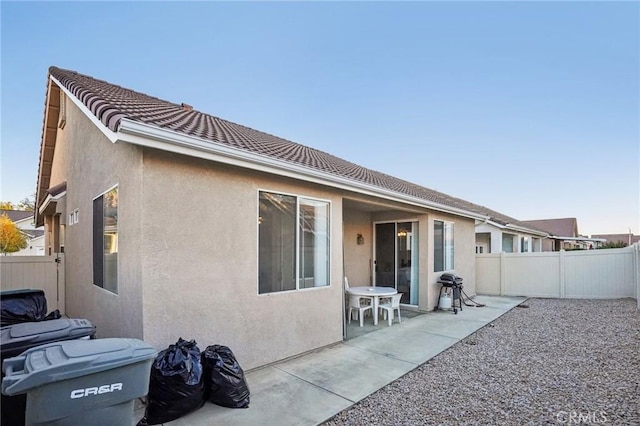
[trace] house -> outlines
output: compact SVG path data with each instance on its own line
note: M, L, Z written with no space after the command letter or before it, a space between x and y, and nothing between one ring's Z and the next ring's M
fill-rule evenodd
M549 238L543 242L543 251L553 251L594 248L600 240L580 235L578 231L577 218L558 218L556 219L526 220L522 222L529 226L537 228L548 232Z
M36 222L46 226L46 249L65 252L66 314L90 319L97 327L99 336L138 337L161 349L181 337L194 338L202 345L223 344L232 348L245 368L254 368L345 339L344 276L353 285L393 286L403 293L403 307L427 312L437 304L439 275L448 270L463 277L467 294L475 294L475 222L490 219L475 204L368 169L320 151L200 112L187 104L169 102L72 71L50 67L47 84L36 201Z
M597 234L591 235L591 238L600 239L605 241L602 242L615 243L622 243L630 246L636 243L640 242L640 235L635 235L630 232L625 234Z
M43 255L45 254L44 247L44 228L40 227L36 228L34 224L34 211L18 210L10 210L0 209L0 215L7 215L19 230L20 229L25 236L27 241L27 247L17 252L6 254L10 256L26 256Z
M508 253L542 252L543 242L550 236L547 232L508 216L490 209L485 208L480 210L490 218L484 221L477 221L475 229L476 235L476 254L497 253L505 252Z

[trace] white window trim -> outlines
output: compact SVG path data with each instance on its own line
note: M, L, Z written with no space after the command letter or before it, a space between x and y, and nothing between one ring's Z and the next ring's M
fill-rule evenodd
M73 225L79 223L79 209L75 208L69 215L68 222L69 225Z
M118 284L118 292L116 293L102 287L93 283L93 268L92 271L92 275L91 280L92 284L91 287L111 296L120 297L120 282L121 262L118 260L116 267L116 271ZM118 199L120 199L120 184L116 183L101 193L96 196L92 198L92 207L94 201L99 198L102 197L110 191L118 187ZM120 228L120 207L118 204L118 228ZM93 218L91 221L91 230L93 234ZM93 252L92 254L92 269L93 267ZM92 243L93 245L93 238Z
M269 297L281 294L287 294L297 292L326 290L331 288L331 278L333 251L333 235L332 231L334 218L332 204L331 200L297 194L284 191L258 188L256 194L256 224L256 242L255 246L256 252L256 294L260 297ZM260 192L272 193L280 195L296 197L296 250L295 275L296 289L265 293L260 293L259 284L259 243L260 231L259 227L260 207ZM299 288L299 261L298 257L299 241L299 230L298 232L300 208L300 198L314 201L327 202L329 207L329 222L328 231L329 239L328 256L329 268L328 285L319 287Z
M443 273L450 272L455 270L455 223L454 221L438 219L434 219L433 222L432 228L435 234L435 223L439 222L443 223L443 271L435 271L435 240L434 243L434 273ZM446 259L446 246L444 243L446 242L445 233L446 225L451 225L453 234L452 238L453 246L452 258L451 260L452 266L451 270L446 268L447 264Z

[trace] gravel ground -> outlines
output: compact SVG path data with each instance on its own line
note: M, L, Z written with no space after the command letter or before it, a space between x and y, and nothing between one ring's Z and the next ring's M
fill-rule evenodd
M587 424L640 425L640 312L634 299L600 300L530 299L404 376L330 419L325 425L403 425L458 424L496 425Z

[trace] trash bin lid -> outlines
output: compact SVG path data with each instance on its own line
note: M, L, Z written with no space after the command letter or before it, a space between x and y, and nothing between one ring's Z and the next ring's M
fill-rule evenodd
M24 393L31 389L50 383L106 371L155 358L158 352L154 348L140 339L118 338L82 340L70 340L42 345L23 352L20 356L3 360L3 372L7 375L2 381L2 393L9 395Z
M85 319L73 319L61 318L59 319L46 321L21 323L3 327L0 331L0 349L2 359L13 357L18 355L28 349L42 344L51 343L58 341L75 339L90 336L94 334L96 329L90 321Z

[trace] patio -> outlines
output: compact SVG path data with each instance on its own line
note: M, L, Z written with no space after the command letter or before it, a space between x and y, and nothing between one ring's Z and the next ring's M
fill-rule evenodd
M350 324L347 321L346 328L346 340L350 340L389 327L387 320L384 320L382 316L379 316L378 325L374 325L370 314L365 316L363 327L359 327L359 320L352 320ZM401 316L402 322L420 315L426 314L425 312L421 312L413 309L408 309L401 307ZM392 327L398 325L397 313L392 323Z
M168 424L190 426L217 424L250 425L315 425L325 421L388 384L403 376L462 339L493 321L526 299L518 297L502 297L478 296L476 300L487 305L481 308L466 307L456 315L449 311L432 312L404 318L401 324L395 323L390 327L382 320L377 327L362 327L362 335L306 354L245 373L251 392L251 406L247 409L228 409L207 402L203 408ZM142 407L136 413L134 425L144 415ZM352 321L351 325L360 328Z

